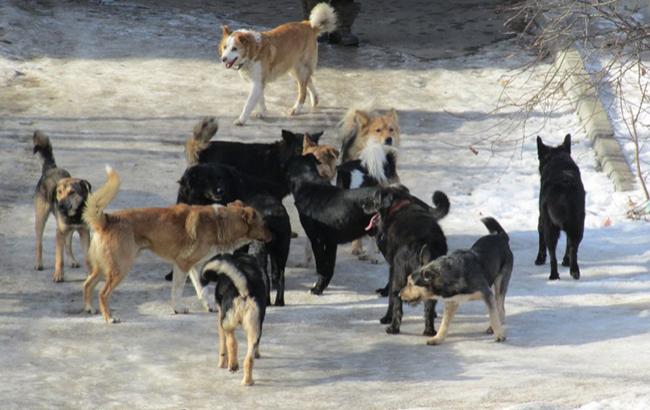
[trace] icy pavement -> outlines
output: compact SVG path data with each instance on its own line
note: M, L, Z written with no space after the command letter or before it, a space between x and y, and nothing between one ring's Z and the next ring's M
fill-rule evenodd
M238 24L227 16L198 8L165 9L116 1L109 5L69 3L62 7L22 6L23 2L0 5L0 82L0 317L0 396L3 408L376 408L435 408L591 409L647 407L650 390L650 237L647 224L624 220L625 195L615 194L608 179L596 170L594 157L572 111L533 114L526 125L528 131L539 129L546 143L558 144L567 131L574 135L573 156L581 167L587 195L587 228L579 255L583 278L575 283L562 268L560 282L547 282L549 266L533 266L537 245L537 160L533 138L518 146L481 140L522 141L522 120L511 110L494 111L505 75L529 60L526 54L509 41L488 45L474 55L430 62L371 46L349 51L321 45L321 62L315 78L323 101L317 112L289 119L283 116L295 97L294 83L287 78L270 85L266 95L271 117L240 128L230 125L243 105L248 90L236 74L217 64L214 53L219 23ZM195 122L203 115L217 115L222 125L217 137L251 141L274 141L282 129L326 131L324 142L334 142L333 126L349 104L373 100L379 105L398 109L402 131L399 170L402 181L427 201L435 188L447 192L453 208L442 222L451 249L468 246L485 231L478 218L494 215L509 232L516 263L506 304L508 341L498 345L485 333L488 318L480 301L461 306L445 345L426 347L420 307L406 307L402 335L387 335L379 321L387 303L372 292L387 281L387 266L356 261L347 245L340 248L334 280L322 298L307 293L315 278L312 270L295 267L302 258L303 235L293 242L287 274L287 308L269 308L261 345L262 359L255 362L255 388L239 387L240 376L218 369L215 316L200 311L196 301L190 315L171 315L170 284L162 279L168 267L154 256L145 253L115 293L111 304L125 323L108 327L99 316L80 315L82 269L67 269L65 284L52 284L54 222L50 220L44 240L46 271L33 272L33 190L40 173L40 163L31 153L31 134L36 127L50 134L58 164L97 187L104 182L103 165L109 163L123 176L122 190L110 208L171 205L184 164L182 144ZM509 92L522 94L540 82L539 73ZM195 301L189 284L185 291L188 302Z

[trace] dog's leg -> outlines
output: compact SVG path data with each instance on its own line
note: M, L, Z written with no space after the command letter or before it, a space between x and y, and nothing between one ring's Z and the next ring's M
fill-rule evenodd
M263 86L261 80L261 78L257 79L253 78L253 82L252 87L245 105L238 119L233 124L239 126L243 125L249 118L254 108L258 103L259 100L263 93Z
M436 312L435 308L437 301L435 300L424 301L424 309L425 329L423 333L424 336L434 336L436 333L434 325L434 321L436 317Z
M79 263L74 256L72 249L72 241L73 235L75 231L74 230L70 230L66 232L65 237L65 249L67 257L70 259L69 266L72 268L77 268L81 265Z
M312 78L310 77L307 84L310 100L312 110L318 106L319 102L319 96L317 90L315 86Z
M546 242L544 236L544 223L542 214L542 210L540 210L540 215L538 219L538 236L539 240L538 245L538 253L534 263L537 265L542 265L545 263L547 254L546 247Z
M565 251L561 264L562 266L566 267L570 266L570 251L571 253L570 245L570 241L568 236L567 234L567 238Z
M262 85L262 90L259 99L257 107L258 107L257 118L263 118L267 116L268 112L265 102L264 92L264 88Z
M448 332L448 328L458 308L459 304L454 301L446 301L444 304L443 318L437 334L432 338L427 341L427 345L437 345L442 343L445 339Z
M280 266L282 262L278 261L279 256L275 255L272 253L270 254L271 266L271 271L272 281L276 289L275 306L285 306L284 296L285 278L284 268Z
M49 203L41 198L38 193L37 193L34 199L35 213L35 259L34 270L43 270L42 251L42 239L45 226L50 214L51 208Z
M108 323L119 323L120 319L112 316L108 304L113 291L117 285L121 282L123 276L118 270L113 270L108 273L104 286L100 292L99 297L99 304L100 310L104 319Z
M209 301L209 291L208 287L201 286L200 279L200 275L198 271L195 266L189 270L189 275L198 297L206 311L211 312L214 310ZM181 294L182 297L182 291Z
M100 271L99 267L95 263L92 267L89 274L84 282L83 287L83 291L84 311L91 314L95 314L96 312L92 305L92 298L94 290L97 284L100 279Z
M226 334L224 329L222 325L221 317L221 310L218 306L217 311L217 319L219 342L219 359L218 366L221 368L227 368L227 355L226 338Z
M352 249L351 251L352 255L359 256L363 254L363 243L361 238L353 241L352 242Z
M555 280L559 279L558 266L556 254L556 248L560 233L560 229L553 224L548 220L544 227L544 237L546 242L546 246L548 250L550 258L550 264L551 272L548 280Z
M579 226L576 232L567 232L567 244L569 255L569 259L570 273L572 277L577 281L580 277L580 273L577 256L579 245L582 239L582 235L583 227Z
M381 295L389 298L387 310L386 314L380 319L380 324L389 324L392 320L392 315L394 299L391 295L390 288L392 281L393 283L394 270L392 266L389 266L389 280L385 288L386 290L386 295ZM381 289L376 290L380 291Z
M291 116L299 114L304 104L306 98L307 90L307 86L308 78L306 74L305 69L300 69L293 75L295 76L298 88L298 97L294 105L289 112L290 117Z
M65 238L68 233L61 231L57 226L56 237L55 262L55 269L53 273L53 282L63 282L64 278L64 256Z
M490 325L494 333L496 343L497 342L502 342L506 340L506 335L501 322L499 318L499 314L495 297L493 293L488 289L482 292L484 301L485 301L488 310L490 321Z
M313 266L314 262L314 253L312 248L312 244L308 238L305 243L304 250L304 267L308 267Z
M235 372L239 369L237 353L238 348L236 339L234 329L225 330L226 345L228 357L228 368L230 372Z
M186 282L188 273L183 271L175 264L173 269L172 292L171 296L172 300L172 304L173 310L175 314L185 314L189 312L189 310L187 307L180 304L184 287Z
M243 322L243 326L246 334L247 342L247 352L244 361L244 375L241 384L248 386L253 385L253 380L252 375L255 353L256 355L257 345L259 338L259 327L257 321L259 317L259 313L249 312Z
M311 289L311 293L319 295L327 288L333 276L336 260L337 244L325 241L321 241L320 246L312 244L314 252L318 277L316 285Z

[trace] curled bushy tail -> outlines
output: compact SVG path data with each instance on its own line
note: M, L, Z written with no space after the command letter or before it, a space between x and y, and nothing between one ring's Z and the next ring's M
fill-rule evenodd
M218 274L222 274L226 276L231 280L241 296L246 298L249 294L247 280L244 274L238 269L236 265L224 259L217 257L207 263L204 267L200 278L202 286L206 286L210 282L217 281Z
M450 203L448 198L446 194L440 191L435 191L432 196L432 202L435 207L432 212L435 219L439 220L445 217L448 213L450 209Z
M33 154L39 153L43 162L43 171L52 168L56 168L56 163L54 158L53 153L52 147L49 139L42 131L36 130L33 135Z
M215 117L205 117L194 126L193 131L193 135L186 140L185 147L185 151L186 161L188 166L194 165L198 163L200 153L208 146L211 139L216 133L219 127L218 122Z
M96 191L92 193L88 196L83 214L83 218L86 223L91 226L94 230L98 230L104 227L106 222L106 216L103 211L114 198L117 194L120 184L120 179L118 174L110 166L106 166L107 182Z
M501 236L507 241L509 241L509 237L505 230L501 226L496 219L490 217L486 217L481 219L481 221L486 227L491 234L496 234Z
M309 18L309 22L311 27L318 30L319 33L329 33L335 30L337 25L337 17L333 8L329 4L325 3L319 3L312 9Z

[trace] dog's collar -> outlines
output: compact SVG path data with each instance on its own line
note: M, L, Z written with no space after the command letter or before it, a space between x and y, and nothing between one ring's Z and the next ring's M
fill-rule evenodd
M398 210L411 203L411 201L407 199L403 199L391 207L388 211L388 215L390 215L398 211Z

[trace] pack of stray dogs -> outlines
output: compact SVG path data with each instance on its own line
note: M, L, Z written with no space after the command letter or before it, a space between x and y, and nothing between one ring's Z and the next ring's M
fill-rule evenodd
M318 143L323 133L296 133L282 129L280 140L272 143L246 143L214 139L220 127L213 116L199 120L185 144L186 169L179 181L177 203L171 207L126 209L108 214L105 209L119 193L120 175L107 165L105 183L93 192L90 182L74 177L56 164L50 139L40 130L33 133L33 152L39 154L43 164L34 199L36 244L35 269L43 270L42 237L50 213L56 218L55 282L64 281L64 249L72 268L80 267L72 252L71 239L78 232L89 273L83 284L83 310L94 314L93 293L99 281L105 282L99 292L99 311L107 323L117 323L121 320L110 312L109 301L114 290L130 271L140 251L149 250L171 265L171 303L174 313L188 313L180 298L188 276L204 309L217 312L219 333L219 367L239 370L235 329L242 327L247 339L242 385L253 385L252 364L259 355L266 306L285 306L285 272L292 236L290 218L281 200L291 194L307 239L305 262L315 264L316 281L309 292L318 296L326 290L335 272L338 245L352 242L352 253L362 260L378 261L382 257L390 267L386 285L375 291L388 299L387 311L380 321L390 335L400 333L404 302L424 305L424 333L430 346L442 343L459 304L478 299L486 304L489 321L488 331L498 343L505 341L505 299L514 263L508 234L494 217L481 219L488 232L469 248L449 251L444 233L438 222L450 212L449 196L439 190L432 193L431 204L415 196L399 181L398 168L400 133L397 111L349 109L338 125L339 147ZM299 114L308 92L314 109L319 100L312 78L317 59L317 35L336 28L336 17L331 7L322 2L313 9L308 21L284 24L268 32L223 29L219 50L226 69L233 68L252 82L251 94L235 125L243 125L258 106L260 116L267 115L263 86L281 74L290 73L298 82L299 96L289 115ZM542 265L550 257L550 280L559 279L556 247L561 230L568 236L563 262L574 279L581 277L576 254L584 232L585 194L578 167L571 157L571 138L568 134L560 146L547 146L537 137L540 178L539 213L539 251L534 264ZM444 304L442 321L437 332L434 327L437 300ZM208 295L208 284L215 283L214 301Z

